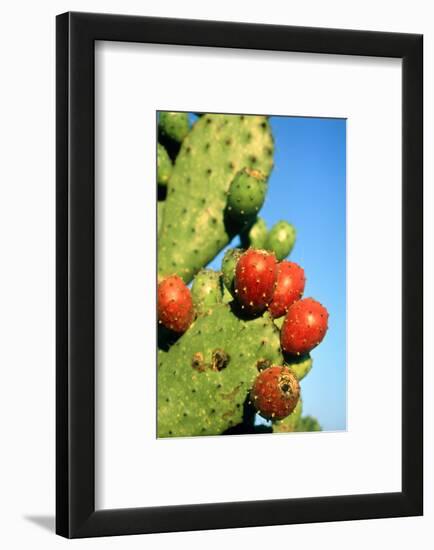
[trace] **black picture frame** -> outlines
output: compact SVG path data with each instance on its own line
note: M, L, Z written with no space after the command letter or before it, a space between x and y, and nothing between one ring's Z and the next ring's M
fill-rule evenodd
M422 35L189 20L83 13L65 13L57 17L56 54L56 135L56 209L56 318L56 533L69 538L333 521L423 515L423 419L422 415L423 355L423 216L423 39ZM403 68L402 91L402 228L402 492L390 493L157 507L103 510L95 510L94 345L95 330L94 159L94 46L96 40L181 45L399 58Z

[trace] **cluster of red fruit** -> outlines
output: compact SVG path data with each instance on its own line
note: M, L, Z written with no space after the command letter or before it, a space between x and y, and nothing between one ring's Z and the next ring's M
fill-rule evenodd
M278 262L273 254L263 250L249 249L240 256L235 268L234 287L235 296L242 309L251 314L259 314L268 309L273 318L285 317L281 330L281 347L284 352L295 355L306 354L321 342L327 330L328 312L320 303L311 298L301 298L304 291L305 283L304 271L298 264L288 261ZM179 334L186 331L194 319L194 308L190 290L179 276L173 275L163 280L158 287L158 318L163 325Z
M258 314L268 309L273 318L285 317L281 330L281 346L283 351L290 354L299 355L307 353L319 344L324 337L327 330L328 312L320 303L311 298L301 299L305 285L305 278L304 271L298 264L288 261L277 262L274 254L262 250L248 249L238 260L235 273L235 295L242 308L253 314Z
M258 315L267 310L274 319L285 316L280 332L281 350L287 354L299 356L308 353L322 341L328 328L328 312L320 303L311 298L302 298L306 281L303 268L294 262L286 261L277 262L275 255L263 250L249 249L239 257L235 269L233 287L234 295L242 310L251 315ZM293 411L299 399L300 393L299 383L292 370L286 366L273 365L259 373L253 385L250 395L255 408L266 418L283 419ZM194 310L192 297L189 289L180 277L174 275L163 280L158 286L158 321L168 328L178 333L182 333L186 331L194 319Z

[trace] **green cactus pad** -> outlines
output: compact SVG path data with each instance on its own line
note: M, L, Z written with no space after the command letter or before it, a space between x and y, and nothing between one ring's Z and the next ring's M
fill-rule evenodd
M164 221L158 242L158 269L160 277L176 273L187 282L191 281L193 275L206 265L228 244L229 240L243 229L244 225L237 225L227 217L227 195L231 181L242 168L251 168L262 172L266 179L270 173L273 165L273 142L268 120L264 116L208 114L200 117L183 141L168 185Z
M264 219L260 217L258 217L251 227L245 232L240 235L241 244L245 249L250 247L258 249L264 249L266 245L268 231L266 223Z
M300 432L313 432L322 431L322 428L317 419L311 416L304 416L306 417L301 417L301 418L298 423L295 431Z
M276 327L280 330L281 330L285 317L286 316L281 316L283 317L276 318L274 319L274 323Z
M234 313L230 305L217 305L206 315L198 318L184 335L165 353L159 355L158 378L158 437L175 437L220 434L242 422L245 403L249 400L249 391L258 373L258 363L281 364L282 360L279 343L279 334L268 314L253 320L243 320Z
M165 203L164 201L158 201L157 204L157 230L159 236L159 234L163 223L163 219Z
M247 168L245 168L236 174L230 185L227 202L227 208L230 216L236 220L247 221L254 219L264 202L267 190L267 183L265 178L261 172Z
M159 130L162 136L167 137L177 142L181 142L185 138L189 131L189 121L187 113L177 112L171 112L161 111L159 114Z
M223 280L225 287L232 297L234 295L234 282L236 265L240 256L241 256L244 250L237 248L231 248L226 251L222 261L222 268Z
M285 259L291 252L295 243L296 237L296 231L293 225L285 221L278 221L271 229L268 234L266 242L266 249L274 252L278 261Z
M199 315L206 313L214 304L222 303L223 295L223 286L221 277L221 273L208 269L203 269L197 273L193 280L193 284L191 290L192 297L195 310Z
M222 302L226 304L227 304L233 301L233 297L231 293L228 290L224 284L223 286L223 297Z
M298 380L301 381L310 371L312 367L313 363L312 357L308 354L303 356L295 357L291 356L291 360L285 361L285 365L289 366L294 372Z
M161 144L157 144L157 180L158 184L165 186L167 185L173 166L169 156L165 148Z

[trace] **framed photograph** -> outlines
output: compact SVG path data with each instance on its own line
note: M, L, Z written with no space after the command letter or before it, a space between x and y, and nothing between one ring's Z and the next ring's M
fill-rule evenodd
M56 533L69 538L409 516L423 514L422 333L423 156L422 93L423 40L421 35L66 12L57 17L57 232Z

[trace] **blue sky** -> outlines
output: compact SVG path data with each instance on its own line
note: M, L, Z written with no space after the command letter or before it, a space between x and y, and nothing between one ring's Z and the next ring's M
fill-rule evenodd
M297 243L288 259L299 263L305 270L307 281L304 295L315 298L326 306L329 312L329 330L322 344L312 352L313 368L302 382L303 414L317 417L324 430L346 430L346 121L342 119L287 117L269 117L275 142L275 166L270 179L266 201L260 213L270 227L281 219L287 219L297 228ZM223 252L209 266L219 270ZM233 240L232 246L237 245L237 239Z

